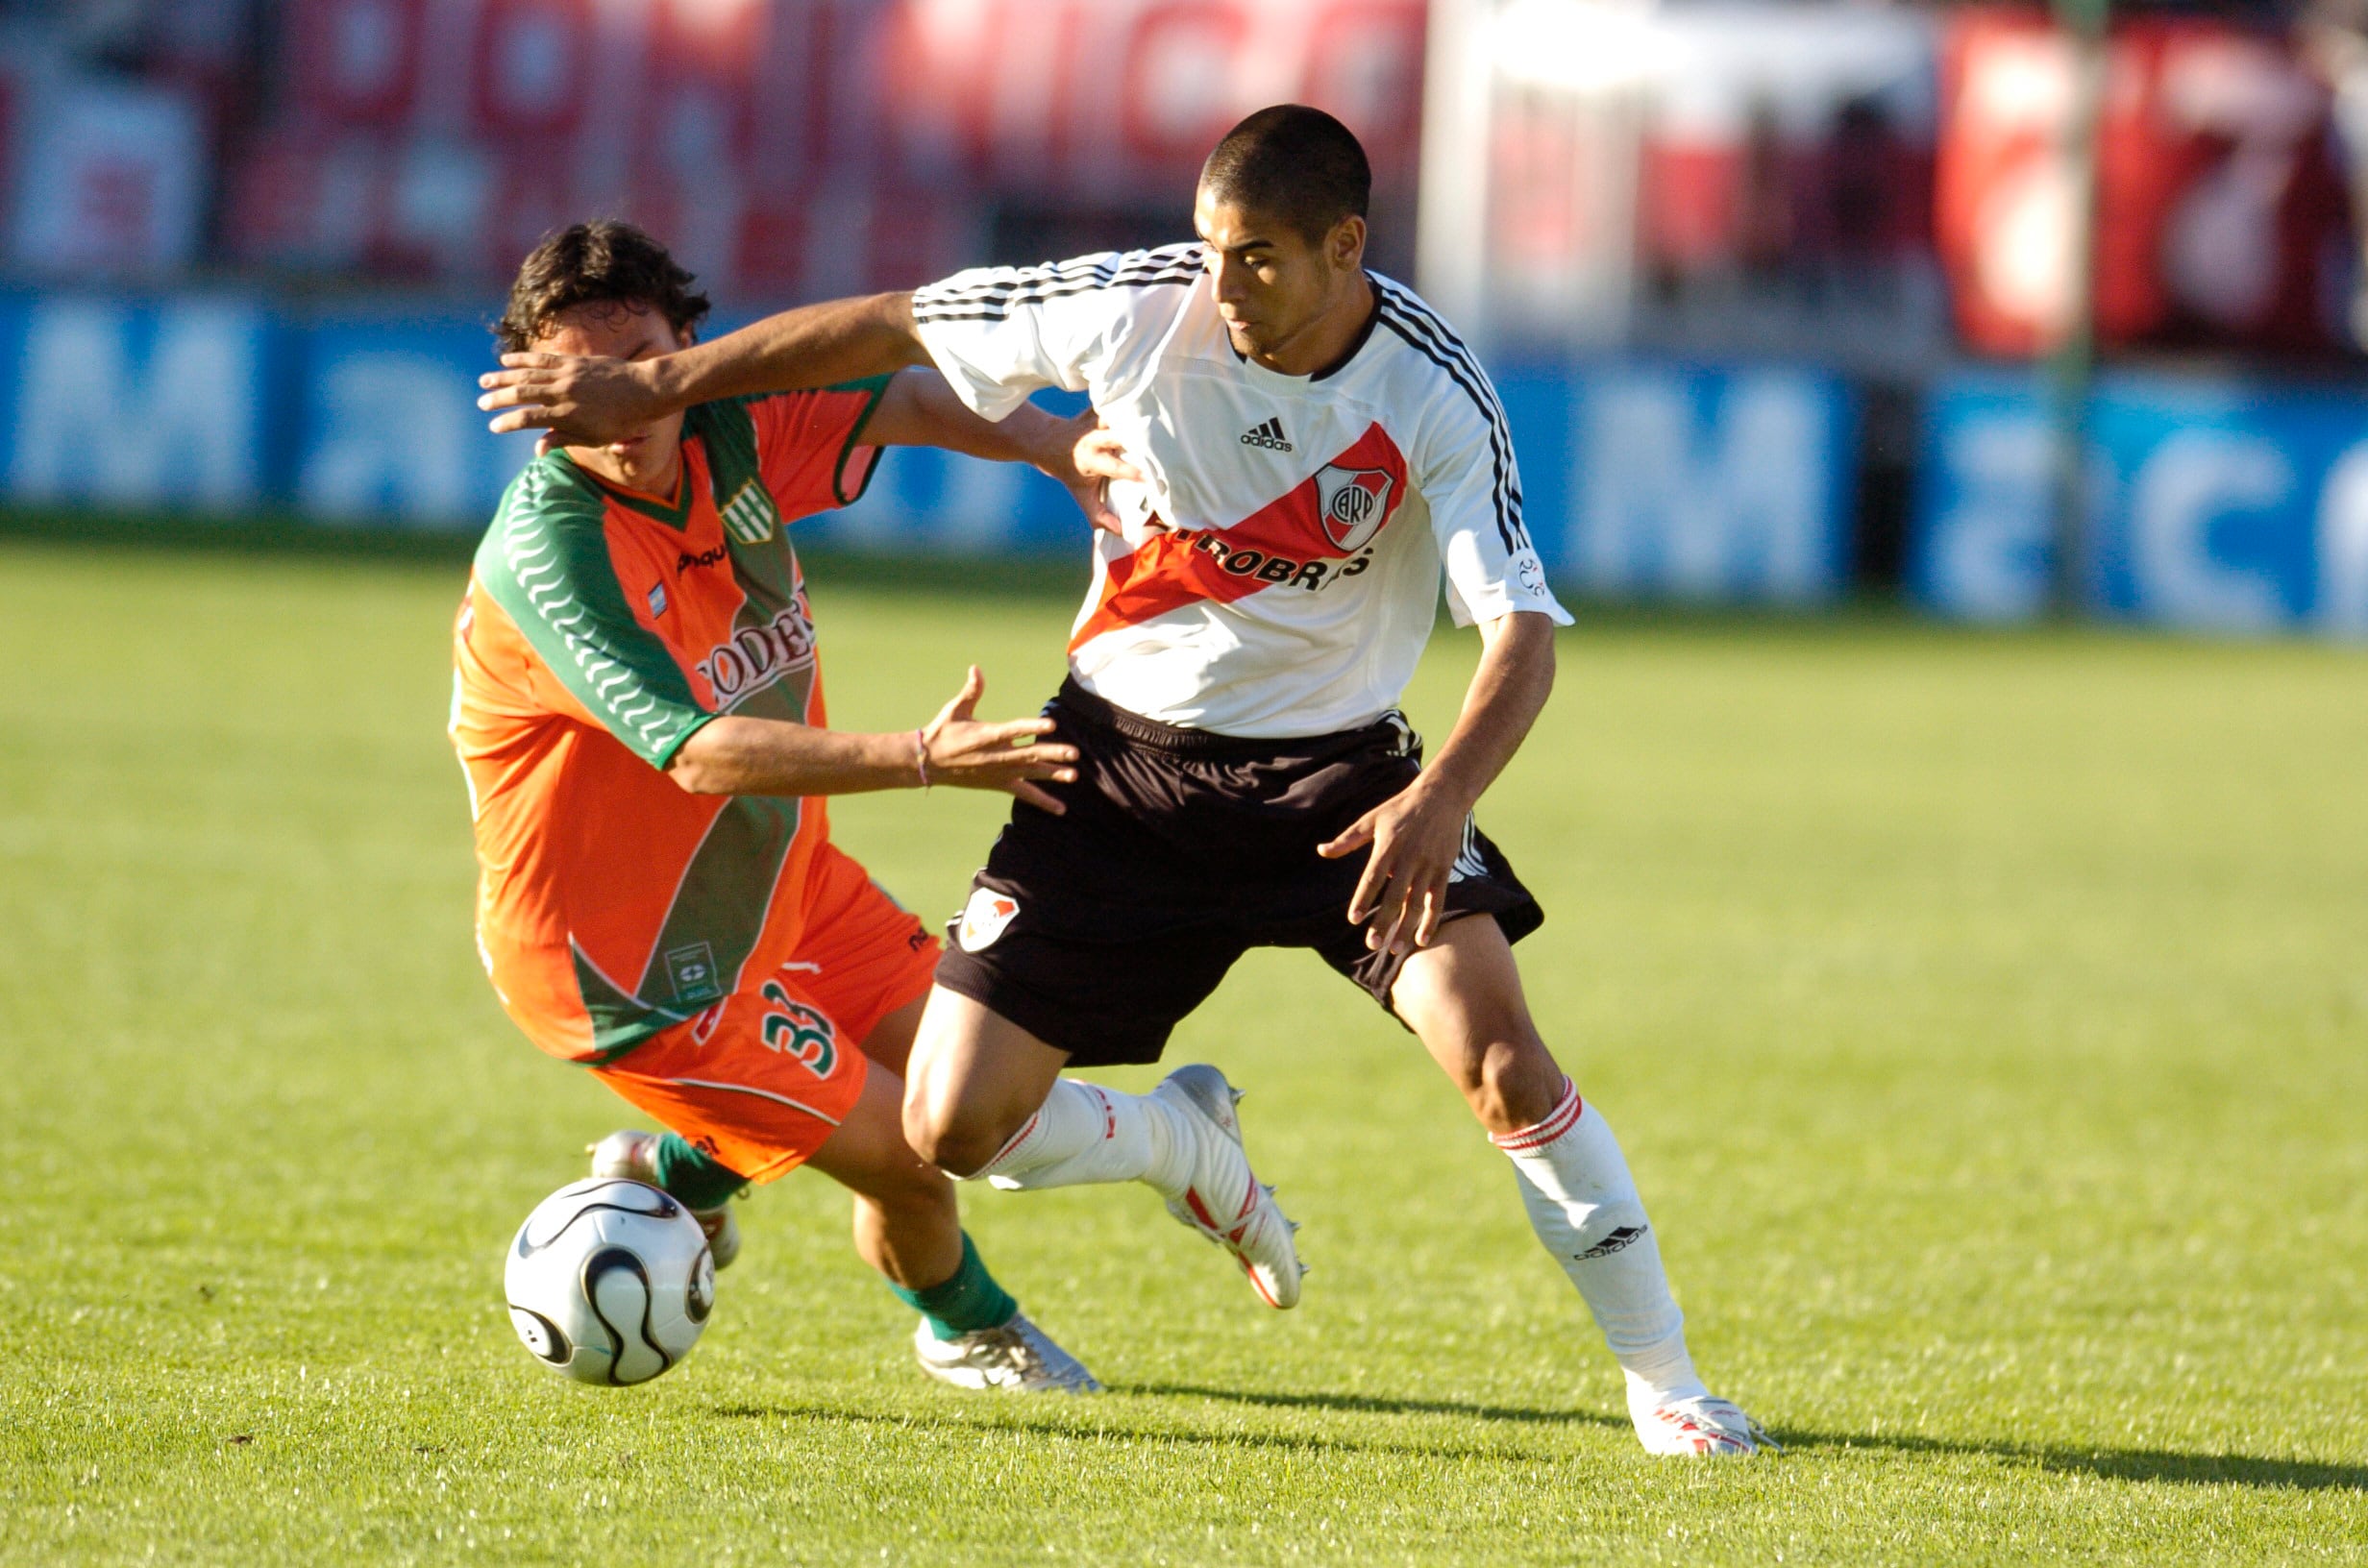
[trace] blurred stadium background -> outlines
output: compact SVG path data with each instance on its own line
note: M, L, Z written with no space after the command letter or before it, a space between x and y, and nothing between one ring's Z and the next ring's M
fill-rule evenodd
M1501 379L1547 564L1579 596L1812 608L1891 592L1940 617L2013 622L2058 610L2183 628L2368 633L2368 422L2355 190L2368 173L2368 5L2010 5L1521 0L14 0L0 24L0 510L18 519L91 513L460 534L480 527L526 447L483 434L469 382L490 355L482 327L516 258L549 227L595 211L633 217L666 237L710 283L728 322L786 303L918 282L978 260L1023 261L1183 235L1197 160L1221 129L1260 103L1297 98L1335 110L1366 137L1378 168L1377 265L1414 281L1473 338ZM901 453L865 503L813 530L847 549L989 555L1058 552L1074 532L1061 498L1027 476L927 453Z
M1475 0L0 0L0 1564L426 1562L2368 1562L2368 999L2362 656L2368 626L2368 403L2356 186L2368 181L2368 0L2209 7ZM1710 1476L1652 1469L1491 1150L1397 1027L1290 954L1252 954L1173 1049L1250 1081L1261 1173L1288 1188L1320 1272L1301 1310L1253 1318L1232 1271L1137 1194L965 1199L984 1251L1115 1394L1053 1409L941 1391L904 1360L909 1319L845 1247L846 1199L822 1180L768 1189L700 1358L648 1397L594 1398L530 1366L500 1309L498 1246L621 1108L515 1037L471 951L466 799L441 733L459 565L530 443L489 436L472 400L509 272L545 229L600 211L648 223L706 278L726 325L783 304L1184 234L1200 157L1243 111L1284 98L1326 105L1364 135L1379 168L1378 254L1475 338L1516 426L1536 540L1581 613L1555 701L1483 808L1553 918L1522 954L1534 1009L1638 1163L1705 1366L1779 1431L1788 1458ZM806 522L836 723L900 730L981 663L995 713L1026 712L1056 680L1082 561L1074 509L1035 475L900 450L860 505ZM954 909L1001 799L946 790L835 800L833 832L916 910ZM1474 636L1436 638L1406 710L1443 734L1477 654Z

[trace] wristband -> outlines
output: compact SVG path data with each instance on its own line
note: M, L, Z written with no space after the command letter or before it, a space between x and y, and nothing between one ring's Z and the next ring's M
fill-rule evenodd
M912 733L915 751L915 765L921 786L925 792L932 784L927 764L925 729L918 726Z

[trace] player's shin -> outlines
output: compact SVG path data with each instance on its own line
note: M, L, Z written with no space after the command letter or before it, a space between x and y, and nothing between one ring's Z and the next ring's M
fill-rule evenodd
M1064 1077L1055 1081L1043 1105L972 1179L985 1178L998 1188L1014 1190L1144 1180L1172 1200L1181 1194L1192 1178L1190 1130L1179 1126L1177 1111L1152 1096L1128 1094Z
M1586 1104L1566 1079L1563 1095L1547 1117L1534 1126L1491 1137L1511 1161L1533 1229L1576 1286L1627 1377L1629 1405L1647 1409L1673 1399L1705 1394L1686 1348L1682 1314L1670 1292L1653 1233L1620 1147L1599 1113Z

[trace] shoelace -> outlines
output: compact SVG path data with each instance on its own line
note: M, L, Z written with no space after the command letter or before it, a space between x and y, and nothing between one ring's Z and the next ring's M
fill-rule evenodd
M1024 1383L1038 1377L1050 1376L1045 1359L1030 1335L1011 1325L980 1332L982 1349L990 1347L1002 1354L1017 1367Z
M1772 1452L1783 1453L1783 1447L1758 1420L1729 1401L1712 1400L1682 1409L1665 1407L1662 1413L1665 1419L1672 1417L1732 1440L1738 1436Z

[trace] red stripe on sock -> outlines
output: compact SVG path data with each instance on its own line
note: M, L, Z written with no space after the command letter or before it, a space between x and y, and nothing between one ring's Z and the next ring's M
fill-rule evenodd
M974 1177L989 1175L994 1172L1035 1133L1041 1120L1041 1110L1029 1118L997 1152L995 1156L974 1173Z
M1551 1142L1568 1131L1584 1114L1584 1103L1571 1080L1566 1077L1563 1096L1545 1118L1534 1126L1499 1135L1490 1134L1492 1143L1507 1153L1528 1152Z

